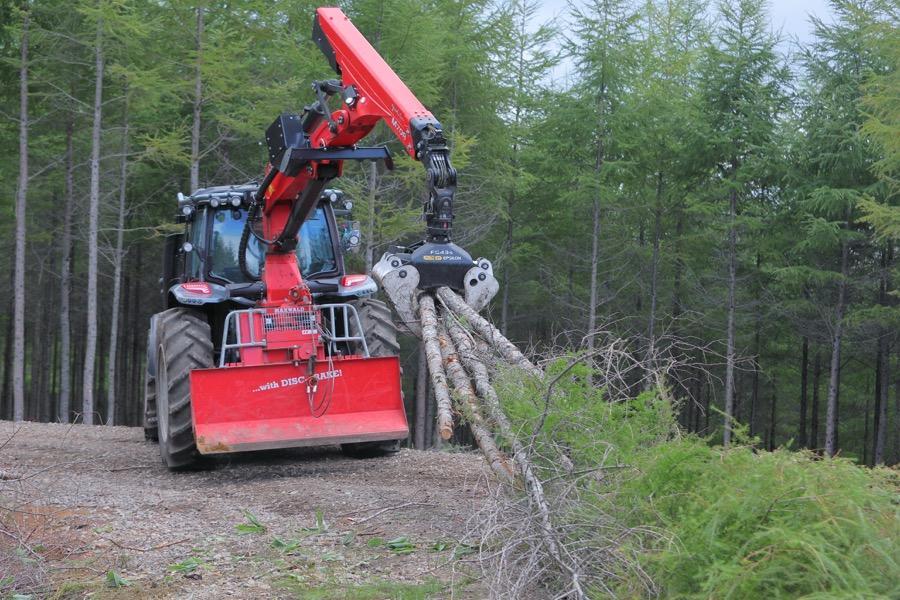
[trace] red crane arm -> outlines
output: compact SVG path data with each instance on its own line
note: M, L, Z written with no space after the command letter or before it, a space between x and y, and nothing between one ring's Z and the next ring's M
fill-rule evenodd
M452 207L456 186L456 172L450 162L449 150L441 125L422 104L339 8L318 8L313 26L313 39L341 79L312 82L317 101L305 107L302 115L282 114L266 131L270 165L258 192L242 241L243 249L251 232L251 224L261 207L265 243L269 244L264 275L268 302L275 305L288 295L295 298L303 283L292 261L300 227L313 212L328 181L341 175L344 160L384 159L390 167L390 155L386 148L360 148L356 146L383 119L403 145L405 152L425 166L427 194L423 209L427 230L427 252L443 257L450 254L462 270L472 261L468 254L451 244ZM328 99L337 96L341 106L332 111ZM430 245L441 245L443 250L432 250Z
M351 149L370 132L379 121L384 120L401 142L406 152L425 165L429 192L424 209L430 242L449 241L452 221L452 203L456 182L456 172L450 164L448 147L440 124L415 96L339 8L318 8L313 28L313 38L341 79L312 83L318 100L305 108L303 115L286 122L283 115L267 132L272 167L276 170L265 189L267 215L281 202L293 203L301 195L297 218L284 224L272 222L266 234L275 236L279 230L292 237L314 207L317 196L305 193L317 180L322 181L341 175L342 160L355 157L348 154L340 158L329 158L328 149ZM333 111L327 105L328 98L336 95L341 98L341 107ZM310 150L321 151L313 159Z

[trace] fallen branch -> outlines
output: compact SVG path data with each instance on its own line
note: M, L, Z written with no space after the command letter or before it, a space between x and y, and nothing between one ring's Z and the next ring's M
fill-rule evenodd
M494 347L505 360L529 373L538 377L542 377L542 372L528 359L495 327L464 302L460 296L447 287L442 287L437 290L437 295L448 309L466 320L477 333Z
M118 542L110 538L103 536L99 536L100 538L109 542L118 548L140 552L149 552L158 550L176 545L182 544L190 541L192 538L186 538L171 542L161 544L148 548L141 548L129 546Z
M441 351L438 339L438 324L433 297L426 292L419 298L419 308L423 338L428 366L437 405L437 420L441 439L448 440L452 436L453 424L451 409L451 400L445 373L443 369Z

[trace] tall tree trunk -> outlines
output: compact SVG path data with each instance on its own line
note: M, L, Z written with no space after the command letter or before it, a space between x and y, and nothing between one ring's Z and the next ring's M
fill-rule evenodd
M194 93L192 124L190 172L191 194L199 188L200 144L201 118L203 99L202 70L203 58L204 7L196 7L196 47Z
M601 210L599 184L598 190L593 199L592 206L592 238L590 268L590 281L587 332L587 353L593 352L595 343L594 334L596 327L596 323L598 296L598 279L601 226ZM595 166L595 175L599 178L604 162L604 146L602 140L598 142Z
M99 217L100 155L102 114L102 103L104 64L102 18L97 25L95 56L95 83L93 112L92 145L89 206L88 255L88 274L86 308L86 333L84 359L82 416L84 424L93 424L94 412L94 387L96 354L97 350L98 242Z
M507 205L507 215L505 247L504 253L506 258L503 270L501 314L500 327L500 331L504 336L508 335L509 292L511 279L511 257L513 245L513 238L514 226L511 214L512 206L514 199L514 193L511 193Z
M656 349L656 336L655 327L657 304L658 275L660 242L661 238L663 178L662 173L657 173L657 182L654 215L654 225L650 280L650 306L647 329L648 333L648 345L644 368L649 374L655 369ZM652 386L652 378L648 376L645 383L648 388Z
M838 405L839 383L841 364L841 346L842 340L846 299L847 281L849 274L849 244L846 240L842 242L841 255L841 279L839 285L837 305L835 309L835 318L832 342L829 385L826 412L826 426L825 451L828 457L834 456L838 447Z
M805 335L802 339L801 364L801 381L800 404L799 426L798 437L798 444L800 448L808 447L807 432L808 378L808 354L809 340Z
M74 204L74 155L73 148L74 126L74 114L69 118L66 128L66 163L63 229L61 236L61 253L62 251L60 290L60 316L59 327L60 331L59 360L60 366L59 383L58 418L60 422L66 423L70 421L71 401L71 325L70 305L72 270L72 227Z
M427 368L427 360L423 343L418 343L419 350L417 374L414 393L415 397L415 408L414 412L415 418L414 443L415 448L419 450L425 450L426 430L426 418L428 394L427 383L428 379Z
M774 451L775 447L775 439L777 420L777 388L773 378L772 385L772 392L770 410L769 426L768 445L768 451Z
M13 399L10 391L12 383L14 336L13 337L15 319L13 318L14 306L14 296L10 295L7 304L8 305L5 336L4 365L2 388L2 396L0 396L0 419L8 419L12 418L13 408ZM9 272L9 283L11 287L14 280L14 271Z
M887 409L889 398L890 370L890 347L887 342L887 336L883 335L880 343L884 345L880 356L881 376L876 394L877 403L876 405L873 454L873 464L878 465L884 464L884 457L886 434L888 419Z
M737 232L736 227L737 197L737 190L732 190L730 195L729 210L728 255L728 287L727 310L727 335L724 415L724 427L723 442L726 447L731 443L734 412L734 391L735 351L735 303Z
M124 238L126 191L129 143L128 91L126 86L125 96L124 119L122 141L122 155L120 167L119 195L116 240L116 246L114 252L113 296L111 310L111 319L109 341L109 354L107 362L107 425L115 425L116 374L117 362L122 271L124 256L123 246Z
M26 224L26 204L29 170L28 166L29 128L28 101L28 65L30 12L26 10L24 14L20 54L20 103L19 126L19 169L15 208L16 218L14 281L14 312L13 316L14 326L13 373L13 421L21 421L24 417L25 333L24 329L25 313L25 280Z
M889 400L890 372L890 353L891 348L888 337L888 332L882 329L878 341L879 348L878 355L878 371L880 375L876 391L875 428L873 455L873 463L877 465L884 464L884 457L886 433L888 425L888 417L887 408ZM892 249L892 244L887 244L882 253L881 268L879 287L879 304L887 305L887 294L890 284L889 278Z
M375 161L370 161L369 166L369 171L367 197L368 205L365 241L366 239L365 252L365 258L366 272L370 273L374 263L376 239L375 238L375 228L376 214L375 205L377 196L378 182L378 175L377 166Z
M142 422L143 380L145 372L143 360L146 346L146 317L142 318L140 299L141 295L141 277L133 277L132 290L130 335L131 339L131 356L130 367L131 397L129 403L130 411L126 411L130 416L129 425L138 425ZM138 243L134 258L134 273L142 273L144 268L142 246Z
M817 450L820 448L819 443L819 394L821 371L821 354L818 349L815 354L813 374L811 407L809 444L810 448Z

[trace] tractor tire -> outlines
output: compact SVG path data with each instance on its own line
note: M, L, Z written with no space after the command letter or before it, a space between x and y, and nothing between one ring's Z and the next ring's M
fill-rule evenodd
M192 421L190 390L190 371L213 366L213 347L209 325L203 314L189 309L176 308L160 313L157 324L157 359L155 380L158 438L161 457L165 465L173 470L185 469L197 466L200 459L196 446Z
M155 376L147 372L145 383L143 428L145 440L149 441L158 442L158 430L156 410L156 387Z
M153 315L148 333L145 373L145 383L143 403L143 417L142 422L145 440L158 442L158 432L156 408L156 393L155 368L152 363L156 352L156 324L158 315Z
M400 346L397 340L398 334L398 328L394 322L391 310L385 302L371 298L356 299L351 304L356 307L365 336L370 356L376 357L381 356L397 356L400 352Z
M356 307L365 336L367 346L371 357L385 356L397 356L400 352L400 346L397 340L398 330L394 322L391 310L385 302L371 298L362 298L350 303ZM346 456L354 458L370 458L395 454L400 450L400 440L386 440L388 441L352 443L342 444L341 449ZM362 348L356 348L355 352L362 354Z

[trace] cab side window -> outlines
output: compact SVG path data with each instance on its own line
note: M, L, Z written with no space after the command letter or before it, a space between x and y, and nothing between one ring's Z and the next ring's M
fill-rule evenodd
M205 246L205 237L207 226L207 210L200 209L195 214L186 237L189 242L193 245L193 249L185 255L186 274L189 279L201 279L202 267L203 262L201 256Z

